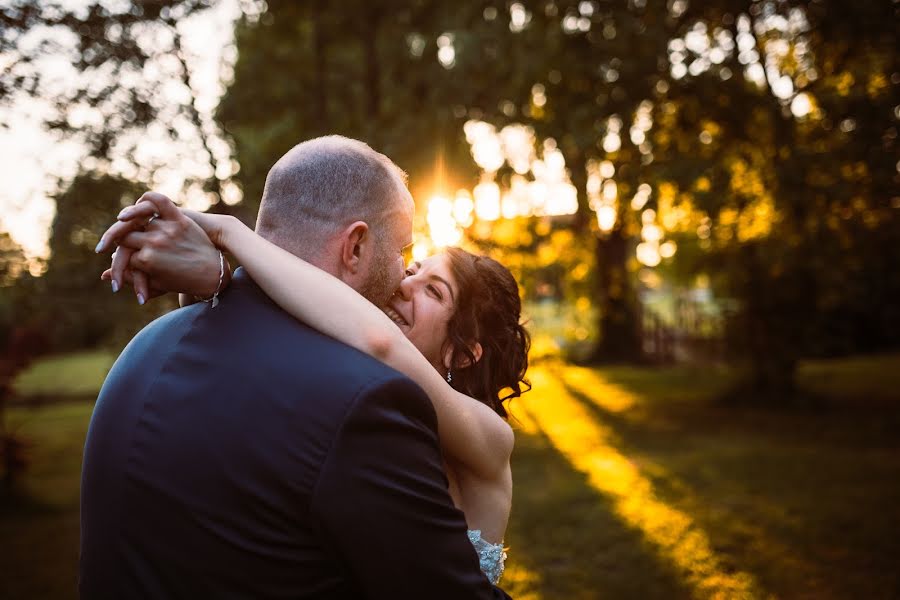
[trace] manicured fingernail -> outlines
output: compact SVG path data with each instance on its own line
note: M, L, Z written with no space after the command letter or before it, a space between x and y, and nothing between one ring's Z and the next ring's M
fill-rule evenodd
M144 297L141 293L137 294L137 300L139 304L140 305L144 305L145 301Z
M95 253L100 253L105 245L105 239L101 238L96 247L95 248Z
M131 213L132 209L132 207L126 207L118 214L117 219L124 219L128 217Z
M113 293L115 293L119 291L119 285L118 283L114 278L111 282L111 286Z

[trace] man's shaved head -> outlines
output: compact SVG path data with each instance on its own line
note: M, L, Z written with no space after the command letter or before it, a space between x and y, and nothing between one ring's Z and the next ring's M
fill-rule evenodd
M406 174L389 159L362 142L339 136L327 136L303 142L286 153L268 172L255 229L260 236L340 278L376 305L382 306L396 289L403 274L402 248L410 242L414 204L406 185ZM359 222L365 223L365 252L354 242L351 246L356 259L348 259L356 265L351 268L339 245L343 239L345 249L347 232Z
M297 145L285 154L268 172L255 229L261 236L309 262L317 263L320 251L331 236L355 221L365 221L376 238L380 236L386 220L396 211L407 207L411 201L406 185L406 174L389 159L360 141L334 135L312 139Z

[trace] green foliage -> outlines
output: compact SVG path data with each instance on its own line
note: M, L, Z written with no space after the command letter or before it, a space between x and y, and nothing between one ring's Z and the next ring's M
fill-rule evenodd
M799 358L897 347L900 327L897 219L897 129L896 6L883 2L716 0L708 2L558 1L451 3L441 1L324 3L271 0L261 15L251 11L237 26L238 57L233 80L216 113L218 124L232 136L245 197L238 213L251 223L269 166L296 142L329 132L364 139L410 173L410 186L417 199L474 185L478 174L460 129L466 119L484 119L500 127L513 122L532 125L539 140L553 138L564 155L579 196L578 213L568 221L495 223L486 231L470 230L471 242L511 265L531 301L564 302L597 317L595 357L607 360L640 359L640 286L635 256L643 208L654 208L679 251L657 271L684 286L703 273L729 309L729 348L755 365L755 388L788 391ZM0 45L15 65L0 77L3 102L20 93L41 97L49 92L35 63L50 47L20 43L40 25L73 33L80 74L113 73L102 85L79 80L69 95L52 98L56 113L49 124L84 138L96 158L109 158L118 138L176 113L203 130L205 121L190 102L169 112L140 86L122 90L118 80L164 55L181 61L172 76L192 91L176 22L209 6L205 1L52 7L36 2L18 2L0 11L8 31ZM93 315L79 322L68 305L67 254L91 262L86 250L63 240L86 227L62 220L48 277L21 279L16 292L28 315L39 316L45 292L65 307L59 329L72 328L71 343L90 343L110 334ZM597 159L611 162L618 191L616 222L610 231L600 231L588 199L586 166ZM698 27L712 38L728 38L736 47L698 70L685 68L707 59L690 49L672 50ZM85 105L116 119L76 128L70 111ZM172 34L172 43L149 48L139 33L144 24ZM628 132L638 111L649 112L653 122L644 141ZM628 203L642 182L655 190L646 206L634 211ZM770 67L756 84L744 76L754 54ZM808 102L807 114L792 114L791 97L800 91ZM76 202L93 195L84 186L65 201ZM603 139L618 126L618 144L604 147ZM453 63L438 54L447 43L453 46ZM774 93L786 76L794 92ZM13 300L2 299L0 314L9 314ZM512 171L502 168L497 181L507 182ZM206 146L213 171L218 161Z
M541 134L559 138L577 183L586 159L597 155L595 122L598 118L585 78L597 79L594 67L599 50L612 52L612 42L562 34L561 21L578 3L559 7L556 12L540 3L530 4L531 24L516 33L510 32L510 8L502 3L448 5L444 2L390 3L390 19L380 3L366 3L358 8L344 4L270 2L266 14L257 21L246 20L239 25L237 39L240 52L233 83L221 104L218 119L233 138L242 171L238 176L245 190L244 219L250 221L262 192L266 171L279 156L298 141L326 133L338 133L362 139L388 155L411 174L410 186L416 198L473 184L475 172L460 127L467 118L487 119L501 125L512 120L532 122ZM605 319L621 310L626 322L633 322L635 298L629 293L623 251L610 268L624 293L608 295L608 287L598 288L610 301L603 306ZM635 36L648 30L640 15L618 8L616 14L629 16L630 34L617 38L612 62L619 67L623 56L646 63L652 50L634 52ZM535 109L529 100L533 84L546 81L553 101L545 114ZM452 40L456 58L451 68L444 68L436 57L440 35ZM592 237L584 231L585 204L570 248L591 248ZM615 106L626 102L619 90L602 81ZM623 339L609 337L609 347L635 345L633 332ZM551 269L526 286L533 289L544 279L561 279ZM516 270L517 243L502 251ZM639 102L646 83L627 93L628 102ZM585 263L578 250L572 260ZM567 263L562 252L559 267Z
M389 22L378 16L381 5L327 7L324 3L272 3L261 20L239 26L236 78L218 116L235 138L250 213L270 164L296 141L331 131L364 138L411 172L413 193L423 197L445 183L435 173L435 157L443 155L448 172L473 173L459 139L459 125L467 118L531 124L540 138L553 137L562 151L579 194L579 211L573 222L553 225L574 232L566 251L557 245L554 265L540 258L547 243L532 225L516 222L519 232L502 235L511 225L498 224L486 234L470 230L476 244L497 254L521 277L529 296L549 282L560 300L588 299L599 315L597 358L634 359L640 355L636 263L632 258L641 220L627 202L642 181L657 189L650 204L661 216L682 210L670 238L679 241L680 252L661 270L687 283L706 271L718 295L732 301L731 347L758 363L758 380L774 369L774 387L787 385L799 356L896 346L897 311L889 307L897 289L896 213L883 202L896 184L896 133L891 76L894 7L874 2L850 9L838 2L807 3L724 0L706 3L638 3L524 2L519 8L491 2L447 10L444 2L394 3ZM757 55L785 35L767 25L774 18L796 19L798 14L809 24L788 33L789 51L778 65L815 105L809 116L797 118L773 92L771 74L762 87L746 80L737 49L697 75L673 76L669 43L703 23L708 31L738 39L740 19L747 19ZM588 205L585 168L589 160L611 160L619 192L618 219L612 231L600 232ZM638 109L649 105L653 120L646 147L626 133ZM435 42L441 34L452 37L456 62L448 69L439 64ZM600 142L618 118L620 147L608 152ZM565 275L577 264L590 264L590 276L575 282ZM547 101L536 104L532 93L539 87ZM525 20L514 27L514 7Z
M26 269L26 259L21 249L12 239L7 232L0 231L0 288L9 288L15 281Z
M411 175L410 186L417 197L467 184L475 172L461 130L472 93L482 93L491 81L487 73L465 85L437 62L434 40L445 31L458 32L458 42L476 51L482 8L471 4L367 2L340 3L272 1L260 20L243 19L236 30L239 53L234 79L219 108L217 119L234 140L241 171L238 178L246 194L241 214L248 222L254 217L268 169L283 153L302 140L325 134L339 134L361 139L392 158ZM474 55L460 52L472 69L478 69ZM444 173L455 173L462 181L443 181Z
M595 284L594 253L582 243L566 221L546 218L505 220L494 223L489 227L478 224L469 231L472 251L488 254L508 267L521 286L526 305L523 311L533 338L532 357L564 355L574 359L584 359L589 355L596 341L592 331L597 316L591 298Z
M0 74L0 105L32 98L46 102L45 118L46 125L68 137L75 136L86 145L90 156L103 159L114 158L116 145L133 134L140 133L168 108L157 100L156 81L142 73L144 66L154 58L172 49L170 44L160 44L166 37L147 38L148 30L155 27L173 27L176 22L208 8L211 3L203 0L180 0L115 3L92 1L73 4L20 0L0 6L0 20L4 33L0 38L0 50L8 65ZM60 74L42 64L48 55L55 54L70 57L76 77L70 78L62 88L52 80ZM178 134L169 123L169 134L177 140ZM98 115L99 119L85 117L85 111Z
M14 287L18 280L28 276L23 274L26 270L26 258L18 246L6 232L0 231L0 340L7 340L16 319L15 308L22 294L21 290Z
M139 306L128 290L113 296L108 284L99 280L99 274L109 266L109 256L93 252L100 235L123 206L133 204L140 192L138 185L116 178L85 174L78 177L57 199L57 212L52 226L50 242L51 254L45 276L34 280L31 293L23 302L22 313L31 325L40 329L49 337L54 349L61 350L96 347L100 343L126 340L143 324L172 307L172 301L157 302L152 310Z
M787 393L792 387L794 368L800 356L836 354L897 346L900 323L894 300L900 288L894 265L900 258L896 210L885 201L897 189L896 92L897 82L889 83L896 40L896 8L884 3L820 3L722 2L705 4L705 19L737 40L741 35L735 15L748 19L752 48L764 55L767 42L777 43L785 34L769 27L769 19L787 17L799 6L809 26L789 35L789 51L775 66L788 75L813 106L807 115L794 116L787 102L775 96L771 71L761 86L745 80L737 52L699 75L672 79L656 100L652 175L658 183L676 186L679 204L691 204L709 217L705 239L684 241L702 250L678 253L682 271L711 271L719 294L737 300L739 309L730 322L731 350L750 358L754 367L751 387L758 392ZM683 20L682 35L694 23ZM810 52L802 56L798 43Z

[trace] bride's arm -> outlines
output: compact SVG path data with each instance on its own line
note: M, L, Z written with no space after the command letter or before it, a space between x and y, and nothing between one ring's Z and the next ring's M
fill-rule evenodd
M338 279L264 239L233 217L203 215L221 220L221 234L213 242L234 255L265 293L290 314L324 333L364 352L405 374L422 387L433 403L438 417L439 437L444 452L458 464L480 479L495 480L507 475L513 443L513 433L508 424L486 405L453 389L392 321L380 310Z
M407 375L422 387L432 400L438 417L439 437L444 453L455 465L480 480L497 482L508 472L513 440L512 431L505 421L484 404L453 390L384 313L338 279L258 236L234 217L180 210L164 195L147 193L137 204L121 211L118 222L105 232L96 250L100 251L133 236L133 242L149 251L165 254L164 249L179 245L156 239L165 232L140 233L150 215L159 214L163 222L195 221L207 235L209 242L233 254L265 292L286 311L317 329L382 361ZM182 291L177 285L169 291Z

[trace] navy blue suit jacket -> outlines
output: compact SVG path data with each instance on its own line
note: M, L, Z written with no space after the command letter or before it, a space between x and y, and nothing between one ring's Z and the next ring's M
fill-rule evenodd
M171 313L151 323L130 342L109 373L95 407L86 442L82 478L80 592L83 598L505 598L482 576L462 513L451 504L439 449L435 410L420 388L400 373L294 320L267 297L241 270L215 310L203 302Z

